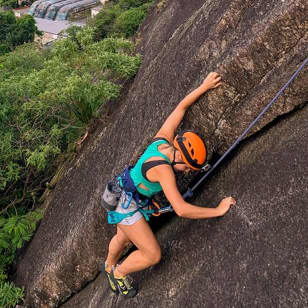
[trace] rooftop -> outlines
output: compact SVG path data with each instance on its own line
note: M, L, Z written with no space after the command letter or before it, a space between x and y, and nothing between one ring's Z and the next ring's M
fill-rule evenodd
M80 27L84 26L84 24L75 22L63 21L56 21L40 18L35 18L36 24L39 31L45 32L58 35L61 31L64 31L71 26L80 26Z

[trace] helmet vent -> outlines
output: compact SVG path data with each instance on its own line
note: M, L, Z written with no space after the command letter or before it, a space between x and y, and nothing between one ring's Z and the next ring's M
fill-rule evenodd
M194 170L200 170L206 161L206 146L202 139L195 133L188 131L179 133L174 140L174 146L181 154L182 159L185 164L189 167Z

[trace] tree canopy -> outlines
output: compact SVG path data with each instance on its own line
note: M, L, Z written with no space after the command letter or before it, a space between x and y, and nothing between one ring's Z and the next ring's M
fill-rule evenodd
M120 82L132 77L136 74L141 60L139 56L134 55L134 47L131 42L123 39L110 38L97 42L93 41L93 28L69 30L70 36L55 43L52 49L39 49L33 42L16 48L16 50L0 56L0 197L0 293L12 294L12 297L3 298L4 303L16 304L16 300L22 297L22 290L14 288L4 281L6 277L5 271L13 259L16 249L21 247L30 237L35 228L36 223L43 215L39 212L27 212L39 204L39 198L48 186L47 182L52 178L58 165L61 153L74 152L75 141L83 135L90 120L98 116L98 108L118 97L120 90ZM2 305L0 300L0 307L11 307L7 304ZM6 15L9 19L12 15Z
M92 21L90 26L84 28L72 27L67 30L68 37L54 43L51 48L41 48L33 42L35 34L39 34L33 17L29 15L17 19L12 12L0 12L0 192L0 307L13 307L22 300L23 291L7 281L7 272L18 248L31 238L37 223L43 217L43 211L35 210L41 202L40 197L46 189L53 189L49 183L59 165L74 154L77 140L84 134L90 122L99 117L105 104L111 104L118 97L122 83L135 75L141 62L140 56L135 54L133 43L121 37L130 37L136 32L150 5L149 0L121 0L107 5L101 17ZM0 0L0 4L8 5L9 1L14 7L16 0Z
M42 34L38 30L36 26L35 20L31 15L26 15L20 18L16 18L13 12L9 11L10 12L0 12L0 55L4 54L13 50L18 46L29 42L33 42L36 34Z
M152 0L118 0L120 1L108 2L105 4L104 9L99 12L91 23L95 29L95 39L99 40L110 36L123 37L127 38L133 36L146 16L149 9L153 4L155 2Z

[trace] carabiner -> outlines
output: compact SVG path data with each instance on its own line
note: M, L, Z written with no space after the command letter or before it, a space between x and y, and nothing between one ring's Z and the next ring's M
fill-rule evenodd
M162 208L161 207L155 200L151 200L152 204L151 203L150 209L153 209L154 211L155 212L151 214L154 216L156 216L156 217L161 215L162 214L158 211Z
M133 194L130 192L124 192L125 194L125 198L124 202L121 203L121 205L123 209L127 209L129 206L133 198ZM129 197L129 198L127 201L126 198L128 195Z

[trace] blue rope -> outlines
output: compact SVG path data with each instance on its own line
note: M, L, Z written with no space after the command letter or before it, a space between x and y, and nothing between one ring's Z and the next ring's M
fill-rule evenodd
M279 97L283 92L296 77L301 71L308 62L308 58L305 59L305 60L291 77L287 82L279 91L271 101L262 111L248 127L223 155L213 166L194 186L190 189L192 192L199 186L201 182L207 178L212 172L221 162L238 144L259 120L263 115L273 104Z
M238 144L252 128L259 120L263 115L273 104L279 97L283 92L297 76L308 62L308 58L307 57L304 61L296 71L290 78L287 82L279 91L271 101L261 112L242 134L238 138L223 155L208 171L192 188L188 188L188 189L183 195L184 200L193 196L193 191L205 180L222 161Z
M183 195L184 200L193 196L193 192L218 166L223 160L239 143L246 135L259 120L268 109L270 108L283 92L297 76L308 62L308 57L304 61L283 87L279 91L275 96L270 102L250 124L248 127L238 138L229 148L223 155L207 172L192 188L188 188L188 189ZM108 212L108 218L111 222L109 223L116 223L113 221L117 221L122 218L122 215L118 215L118 213L113 213L109 214ZM170 204L169 205L158 210L159 213L167 212L171 212L174 210ZM139 212L140 210L148 221L148 215L150 215L155 211L151 210L141 210L139 207ZM134 214L134 212L129 214Z

